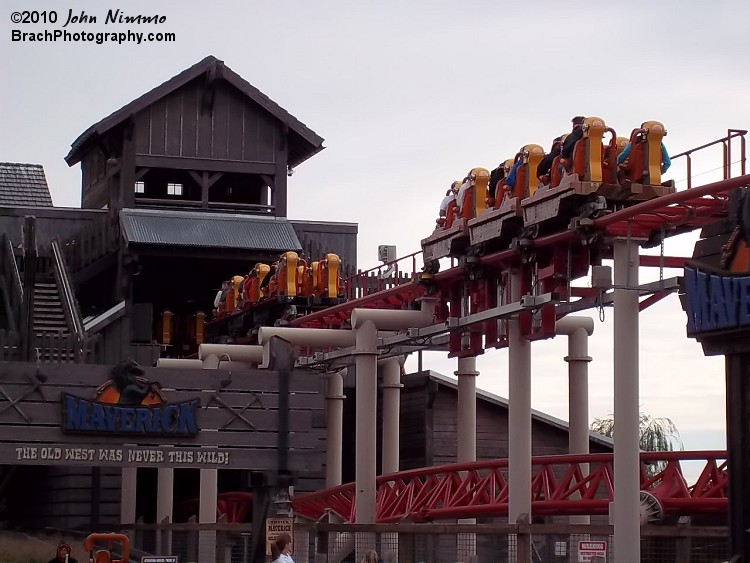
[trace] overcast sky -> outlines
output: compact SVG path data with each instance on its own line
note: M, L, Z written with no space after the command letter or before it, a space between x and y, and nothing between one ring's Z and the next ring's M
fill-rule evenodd
M646 119L663 120L669 132L664 142L672 154L723 136L727 129L750 126L749 3L745 1L673 1L508 3L493 1L442 2L212 1L132 1L119 3L3 0L1 73L0 161L43 163L56 206L80 205L80 168L69 169L63 160L73 140L86 128L138 96L212 53L327 140L324 151L299 167L289 184L289 216L300 219L358 222L360 268L377 264L377 244L397 244L399 256L418 250L420 239L430 234L444 189L474 166L492 168L531 141L547 148L552 138L568 130L572 115L598 115L623 135ZM685 337L685 319L675 295L645 311L640 318L641 405L645 413L672 418L680 429L687 449L724 448L724 379L722 358L704 359L699 345ZM103 32L175 32L175 43L116 44L11 42L11 30L32 31L60 28L70 9L98 17L98 23L66 27L69 31ZM533 406L567 420L565 338L533 344ZM613 410L611 309L591 341L591 416L605 416ZM479 358L480 386L507 397L507 353L494 350ZM161 25L104 25L109 8L131 15L163 15L167 20ZM30 9L58 11L58 25L12 24L11 12ZM722 156L717 150L693 164L702 181L714 180ZM455 361L429 353L424 366L449 374L455 369ZM667 245L667 254L690 254L694 238L687 236ZM685 159L675 161L670 178L685 179Z

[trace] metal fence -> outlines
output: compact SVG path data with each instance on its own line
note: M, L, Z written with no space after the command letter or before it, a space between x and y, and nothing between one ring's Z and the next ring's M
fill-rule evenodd
M472 524L409 524L373 525L330 524L295 523L293 556L296 563L359 563L367 551L375 549L383 563L500 563L576 563L580 561L605 562L614 560L612 528L606 525L538 524L503 525L486 523ZM175 524L169 525L143 524L130 525L126 530L133 540L134 554L178 555L181 563L254 563L252 524ZM651 563L719 563L729 559L728 529L724 526L694 526L683 524L664 526L644 526L641 531L641 561ZM580 542L586 542L582 547L605 546L605 553L579 552Z

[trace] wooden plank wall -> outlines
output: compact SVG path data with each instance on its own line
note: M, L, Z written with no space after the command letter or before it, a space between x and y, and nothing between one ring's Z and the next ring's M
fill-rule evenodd
M199 78L159 100L136 115L136 154L145 155L272 163L276 159L275 148L278 131L274 118L235 89L224 83L216 84L212 108L208 111L202 106L205 96L203 79Z

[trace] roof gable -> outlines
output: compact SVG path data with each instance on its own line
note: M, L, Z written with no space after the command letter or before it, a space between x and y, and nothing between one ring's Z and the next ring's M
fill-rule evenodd
M12 163L0 163L0 206L28 206L49 207L53 206L43 167L38 164Z
M236 88L245 96L261 107L288 128L290 149L289 154L289 164L294 167L323 149L323 138L317 134L224 64L224 62L212 56L208 56L199 62L134 100L87 129L72 143L70 151L65 159L69 166L73 166L81 160L88 144L124 122L129 118L139 112L200 76L205 75L207 80L224 80Z
M532 409L532 420L545 424L565 432L569 432L569 424L565 421L543 412ZM508 399L484 390L477 388L476 393L478 399L498 406L507 410L509 406ZM441 385L448 387L457 391L458 387L457 380L439 373L432 370L428 370L421 372L427 378L436 382ZM613 439L589 430L589 439L607 448L613 448L614 444Z

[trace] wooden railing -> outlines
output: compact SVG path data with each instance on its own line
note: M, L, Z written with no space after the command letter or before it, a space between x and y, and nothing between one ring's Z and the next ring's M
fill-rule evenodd
M75 334L81 342L84 337L84 332L83 323L75 294L69 280L66 262L59 242L55 239L51 242L52 256L52 267L55 279L58 287L65 316L71 333Z
M35 343L36 352L35 356L42 362L47 363L96 363L98 356L98 348L99 340L98 336L89 337L82 340L73 334L66 335L58 334L45 334L36 338ZM0 330L0 361L24 361L23 357L20 334L14 331Z
M23 295L23 288L19 270L16 262L12 243L9 238L3 236L1 253L3 260L0 266L0 272L3 276L7 292L7 301L11 316L10 322L10 326L18 328L20 323Z

